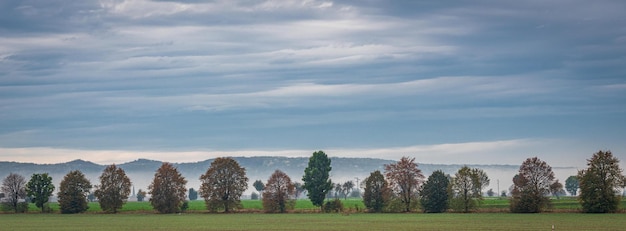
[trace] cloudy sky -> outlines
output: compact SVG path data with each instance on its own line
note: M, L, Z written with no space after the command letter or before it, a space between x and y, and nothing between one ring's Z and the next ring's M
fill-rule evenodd
M331 156L397 159L409 155L422 163L468 163L519 164L528 157L537 156L554 166L585 166L585 160L598 150L611 150L621 161L626 161L626 22L624 1L414 1L340 0L336 1L244 0L185 1L111 0L5 0L0 2L0 161L56 163L80 158L102 164L126 162L141 158L178 162L198 161L219 156L249 156L260 155L309 156L315 150L324 150Z

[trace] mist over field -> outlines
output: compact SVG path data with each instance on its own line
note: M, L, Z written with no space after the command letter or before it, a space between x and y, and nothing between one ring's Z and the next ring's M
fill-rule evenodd
M242 167L246 168L246 174L249 179L249 186L245 196L249 196L255 190L252 184L256 179L265 182L276 169L286 172L293 181L302 182L301 178L308 162L308 158L266 157L234 157ZM49 173L53 178L53 182L57 187L65 174L72 170L79 170L83 172L93 185L99 184L99 177L106 166L80 160L76 160L71 162L55 164L36 164L9 162L0 162L0 176L5 176L12 172L20 174L28 179L34 173ZM384 165L398 161L368 158L331 158L332 163L331 180L335 183L342 183L350 180L357 184L357 178L361 182L372 172L376 170L384 171ZM119 164L118 166L125 170L132 183L136 193L140 189L146 191L153 178L156 171L160 166L162 162L154 160L140 159L135 161ZM491 189L496 193L505 190L508 192L511 185L513 176L517 173L519 166L511 165L468 165L483 169L488 175L490 179L490 185L484 191ZM174 164L188 182L187 188L199 189L201 184L199 180L200 175L204 174L210 165L212 158L204 161ZM421 169L426 178L435 170L442 170L447 174L453 175L464 165L420 164L417 168ZM553 166L553 170L557 179L564 184L567 177L577 174L577 168L571 167L559 167Z

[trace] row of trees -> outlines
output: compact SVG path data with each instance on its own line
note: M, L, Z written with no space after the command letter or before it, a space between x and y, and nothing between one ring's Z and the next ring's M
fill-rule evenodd
M363 202L370 212L399 211L408 212L417 208L421 204L422 211L432 213L443 212L451 208L464 212L468 212L476 208L482 199L482 190L490 183L486 173L480 169L465 166L458 170L454 177L447 175L441 170L434 171L425 182L424 177L413 158L402 157L399 162L386 165L384 175L379 171L374 171L364 181Z
M364 204L371 212L394 211L398 203L402 205L402 210L407 212L416 207L413 203L419 198L422 210L426 212L444 212L451 208L457 211L468 212L476 208L482 200L482 191L489 183L489 178L482 170L465 166L457 171L454 176L447 175L441 171L435 171L422 186L423 177L413 160L404 157L398 163L386 165L384 175L377 171L372 172L369 177L365 179L365 191L363 195ZM626 186L626 181L619 166L619 160L612 155L610 151L599 151L588 160L587 169L580 170L577 176L571 177L566 181L566 188L574 196L580 187L579 200L582 206L583 212L596 213L616 212L620 203L619 189ZM518 213L535 213L543 211L550 206L549 195L557 195L563 191L563 185L555 178L551 167L545 162L536 157L525 159L514 177L510 200L510 211Z
M363 182L363 202L370 212L382 212L386 211L407 212L413 211L420 205L424 212L444 212L451 208L456 211L469 212L477 208L483 199L482 191L489 183L489 178L485 172L477 168L462 167L453 176L447 175L442 171L434 171L426 181L414 158L403 157L396 163L384 165L384 174L379 171L373 171ZM626 185L626 181L619 166L619 161L608 151L599 151L588 160L587 169L580 170L577 176L565 182L569 192L576 185L580 188L580 201L584 212L614 212L618 209L620 198L618 190ZM217 158L211 164L206 173L200 176L201 184L199 192L189 188L189 195L199 195L204 198L207 209L212 212L221 211L228 212L241 208L241 196L248 186L248 180L245 169L232 158ZM549 195L563 190L563 185L556 180L551 167L537 157L524 160L513 180L513 185L511 189L510 208L512 212L541 212L549 206ZM147 193L151 195L150 202L154 209L162 213L180 212L186 209L186 180L171 163L164 163L156 172L147 192L139 190L138 199L143 200ZM334 189L338 191L353 187L353 183L335 184L330 180L331 161L323 151L316 151L310 158L302 179L304 183L301 187L316 207L337 208L339 201L328 201L324 203L326 196ZM27 196L44 212L49 198L54 190L51 177L45 174L33 174L29 182L17 174L11 174L3 181L2 190L7 197L6 202L15 212L20 212L24 205L19 201ZM104 169L94 193L104 211L114 213L121 209L130 194L131 182L122 169L113 164ZM268 212L285 212L294 207L298 192L296 183L292 182L289 176L280 170L276 170L265 183L259 181L253 184L263 195L263 207ZM68 173L61 182L58 194L59 205L62 213L78 213L88 210L87 196L93 187L81 172L76 170Z
M30 180L26 182L24 176L12 173L3 181L2 189L8 196L6 204L10 208L17 212L25 212L28 206L28 201L22 202L19 200L27 199L34 203L43 212L50 211L47 203L56 187L52 183L52 178L46 173L32 175ZM100 203L101 208L105 211L110 212L115 212L122 207L130 192L130 181L122 169L114 165L110 165L105 169L100 177L100 184L94 192ZM92 188L91 183L86 178L82 172L76 170L68 173L61 182L57 195L60 209L62 213L77 213L86 211L88 207L87 197Z

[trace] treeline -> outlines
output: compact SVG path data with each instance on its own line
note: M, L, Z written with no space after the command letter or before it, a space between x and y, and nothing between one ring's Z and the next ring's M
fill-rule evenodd
M426 178L413 158L403 157L398 162L384 165L384 171L374 171L356 187L363 188L362 198L368 212L411 212L420 210L427 213L456 212L471 212L479 208L483 199L483 191L490 181L483 169L464 166L451 176L438 169ZM140 202L149 194L152 207L160 213L174 213L183 212L188 208L187 195L193 200L199 196L203 198L207 209L211 212L229 212L242 209L241 196L249 187L245 169L233 158L216 158L200 177L201 185L198 191L186 188L187 181L171 163L164 163L156 170L153 180L146 191L139 190L137 197ZM341 184L333 183L330 178L331 161L323 151L317 151L310 157L302 178L303 184L295 182L284 172L277 170L264 182L257 180L253 185L262 195L264 210L269 213L281 213L293 210L298 196L305 192L313 204L326 212L339 212L343 210L342 202L335 196L335 200L327 200L333 190L346 196L355 185L351 181ZM598 151L587 162L587 168L579 171L577 176L568 177L565 188L573 195L580 191L578 197L583 212L594 213L617 212L620 200L619 190L626 185L626 181L619 166L619 160L609 151ZM99 185L93 186L79 170L71 171L61 181L57 195L61 213L80 213L88 210L88 198L93 195L104 212L116 213L128 199L131 191L131 183L124 170L115 165L106 166L99 179ZM512 181L513 185L510 190L510 211L518 213L540 213L550 207L549 195L558 195L563 192L563 186L555 177L551 167L545 162L536 157L525 159ZM11 173L3 180L0 197L3 207L16 212L26 212L29 203L33 203L44 212L50 212L48 202L55 189L51 178L47 173L33 174L28 182L20 175Z

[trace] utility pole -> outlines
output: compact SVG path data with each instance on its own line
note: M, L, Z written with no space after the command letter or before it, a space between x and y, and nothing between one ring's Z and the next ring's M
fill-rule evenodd
M499 187L499 179L497 179L497 194L500 195L501 195L500 192L501 194Z
M360 186L359 181L361 180L357 177L355 177L356 183L357 181L356 187L359 193L359 197L360 195Z

